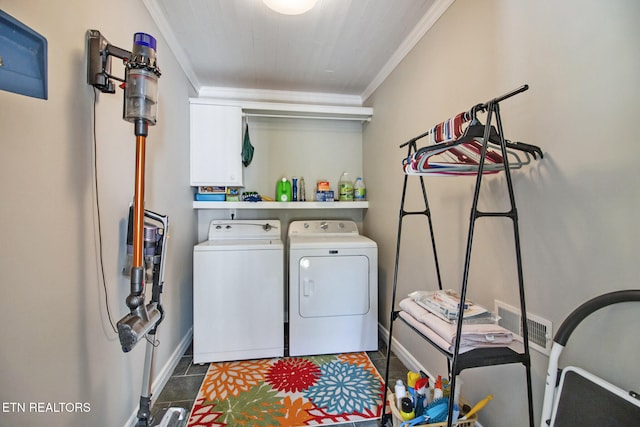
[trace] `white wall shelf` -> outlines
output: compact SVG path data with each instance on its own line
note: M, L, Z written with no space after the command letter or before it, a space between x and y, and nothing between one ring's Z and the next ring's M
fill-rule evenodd
M369 207L368 201L347 202L343 201L329 202L270 202L266 201L254 202L249 202L193 201L193 209L255 209L253 210L268 209L295 210L302 209L365 209Z

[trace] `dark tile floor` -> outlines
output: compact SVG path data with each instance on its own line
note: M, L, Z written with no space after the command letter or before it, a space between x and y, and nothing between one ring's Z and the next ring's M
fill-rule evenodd
M185 408L188 415L191 409L208 368L208 364L198 365L193 362L191 345L184 354L164 388L153 400L152 416L158 423L168 407L180 407ZM384 378L386 366L386 343L380 340L378 351L367 353L380 374ZM406 378L407 369L399 359L392 353L390 359L389 382L393 383L397 378ZM378 427L378 420L340 424L346 427Z

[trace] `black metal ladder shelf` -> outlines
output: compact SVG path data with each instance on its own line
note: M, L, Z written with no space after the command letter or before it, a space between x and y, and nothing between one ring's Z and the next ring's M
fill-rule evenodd
M527 386L529 425L533 427L533 413L530 356L528 336L528 327L517 213L510 170L529 163L531 159L542 158L543 154L539 147L518 142L511 142L504 138L499 106L500 102L527 90L528 86L524 85L511 92L482 104L475 105L471 110L458 115L399 146L409 148L403 167L405 171L399 216L396 249L385 376L384 402L386 402L389 377L389 364L394 321L400 319L422 338L438 350L447 358L450 380L450 396L454 396L457 376L462 370L477 367L519 363L525 367ZM443 290L430 209L424 177L431 174L448 175L475 175L476 180L472 203L460 297L463 302L466 298L475 222L480 217L510 218L513 223L522 327L523 351L507 347L479 348L460 354L460 339L456 339L453 352L439 346L400 316L400 310L395 310L403 220L407 216L426 216L432 246L438 289ZM511 207L508 211L492 212L477 210L483 174L504 172ZM414 211L405 210L407 183L410 175L416 175L420 183L425 209ZM456 337L461 337L465 305L460 304L456 333ZM418 149L416 141L431 135L432 144ZM449 400L447 426L452 426L453 402ZM444 162L434 161L435 157L450 150L449 160ZM383 413L380 420L382 426L386 426L392 415ZM486 112L486 121L483 126L476 117L479 112ZM518 156L513 154L514 150L521 151L527 160L523 163ZM498 153L490 150L491 145L499 147ZM469 121L468 127L464 131L462 125Z

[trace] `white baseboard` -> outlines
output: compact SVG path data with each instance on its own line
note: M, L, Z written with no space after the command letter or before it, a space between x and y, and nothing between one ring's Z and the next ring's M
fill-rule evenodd
M180 342L168 360L156 376L152 381L151 391L152 397L152 404L153 402L153 396L157 396L162 391L191 342L193 334L193 328L190 328ZM126 423L124 427L134 427L137 422L137 417L138 407L136 407L133 413Z

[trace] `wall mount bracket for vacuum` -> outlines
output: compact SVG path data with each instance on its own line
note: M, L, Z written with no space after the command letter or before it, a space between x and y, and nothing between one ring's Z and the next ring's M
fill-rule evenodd
M87 35L87 82L104 93L115 93L115 86L113 80L124 82L124 78L117 77L111 74L111 56L121 59L126 63L131 56L131 52L113 45L109 43L105 37L97 30L88 30Z

